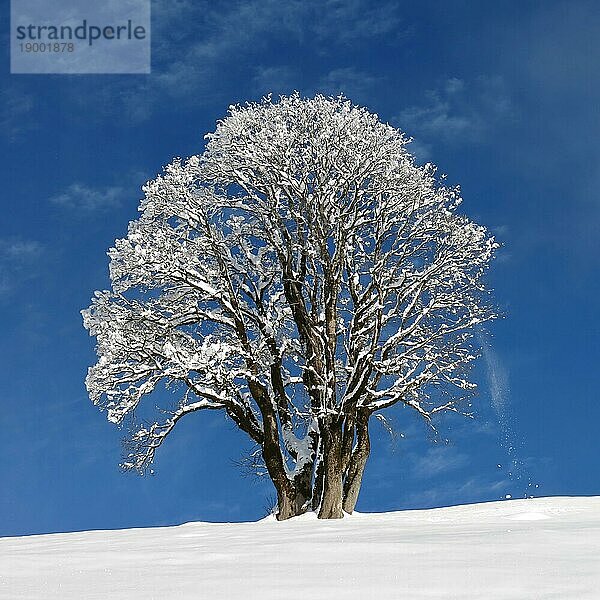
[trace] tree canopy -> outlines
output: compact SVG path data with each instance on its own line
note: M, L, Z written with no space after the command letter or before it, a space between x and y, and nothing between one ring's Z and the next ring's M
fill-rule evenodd
M157 178L145 184L140 216L109 252L112 290L97 292L90 307L83 312L85 326L97 339L98 363L90 368L86 382L92 401L107 412L109 421L120 423L164 382L180 391L178 405L154 423L133 428L122 466L144 472L181 417L200 410L222 410L256 445L277 491L280 520L313 509L326 519L353 511L370 449L368 426L371 415L401 402L427 421L441 411L457 410L457 403L474 388L468 369L479 353L473 337L475 326L495 317L483 277L498 245L486 229L460 213L460 190L441 184L431 163L420 167L407 150L408 137L373 114L343 98L317 97L306 99L297 94L234 107L209 136L203 154L172 161Z

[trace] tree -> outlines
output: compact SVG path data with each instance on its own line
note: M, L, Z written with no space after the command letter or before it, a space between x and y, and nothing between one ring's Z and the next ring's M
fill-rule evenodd
M161 421L133 427L122 467L144 472L181 418L200 410L221 410L253 441L277 492L277 518L286 519L312 509L322 518L339 518L354 510L370 448L369 423L373 414L401 403L429 422L437 412L458 410L457 403L475 387L466 376L478 352L472 341L474 327L495 317L483 279L497 244L485 229L459 213L460 191L438 183L433 165L418 166L405 147L408 140L402 133L343 98L293 96L233 107L209 138L203 155L172 161L157 178L145 184L140 218L130 223L128 234L109 251L112 291L99 291L83 314L85 327L97 338L98 363L89 370L86 382L92 401L108 412L108 420L121 424L162 381L180 391L179 403Z

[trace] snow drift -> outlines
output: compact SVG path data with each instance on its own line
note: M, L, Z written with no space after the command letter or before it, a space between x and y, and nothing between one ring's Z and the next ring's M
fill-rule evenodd
M250 599L401 598L514 600L535 599L596 599L600 597L600 497L555 497L468 505L437 509L375 514L356 514L343 520L321 521L311 514L280 523L271 518L252 523L190 523L174 527L58 534L0 539L0 598L8 600L26 599L127 599Z

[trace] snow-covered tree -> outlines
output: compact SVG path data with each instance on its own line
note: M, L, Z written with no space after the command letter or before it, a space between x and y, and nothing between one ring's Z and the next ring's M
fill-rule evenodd
M250 438L277 491L277 518L285 519L313 509L323 518L338 518L354 510L370 448L368 423L373 415L401 403L429 422L439 412L452 410L474 387L466 375L478 352L472 338L475 326L495 317L482 279L497 245L486 229L459 213L459 190L441 185L431 164L419 167L406 149L407 139L401 132L343 98L293 96L233 107L208 138L204 154L172 161L156 179L145 184L139 219L130 223L128 234L109 251L112 290L97 292L89 309L83 311L85 327L97 338L98 363L90 368L86 382L92 401L107 412L109 421L120 423L163 382L180 390L178 405L153 424L133 426L123 467L144 472L180 419L197 410L221 410Z

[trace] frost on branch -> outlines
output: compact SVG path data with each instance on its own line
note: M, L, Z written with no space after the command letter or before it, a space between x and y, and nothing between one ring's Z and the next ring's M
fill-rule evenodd
M374 412L402 403L427 420L440 411L455 410L456 401L473 389L467 369L477 355L472 328L495 317L483 279L497 244L487 231L460 213L460 191L437 184L433 165L417 166L407 150L405 135L345 99L291 97L230 108L230 115L219 122L202 155L171 162L160 176L145 185L140 218L130 224L128 234L109 251L112 291L97 292L90 308L83 312L85 326L97 339L98 364L90 368L86 382L92 401L107 411L109 420L119 423L164 382L181 390L179 404L160 421L133 432L124 467L143 471L152 462L155 452L183 415L205 409L221 409L259 446L268 472L277 489L280 518L319 507L321 516L341 516L341 506L352 511L368 452L368 420Z

